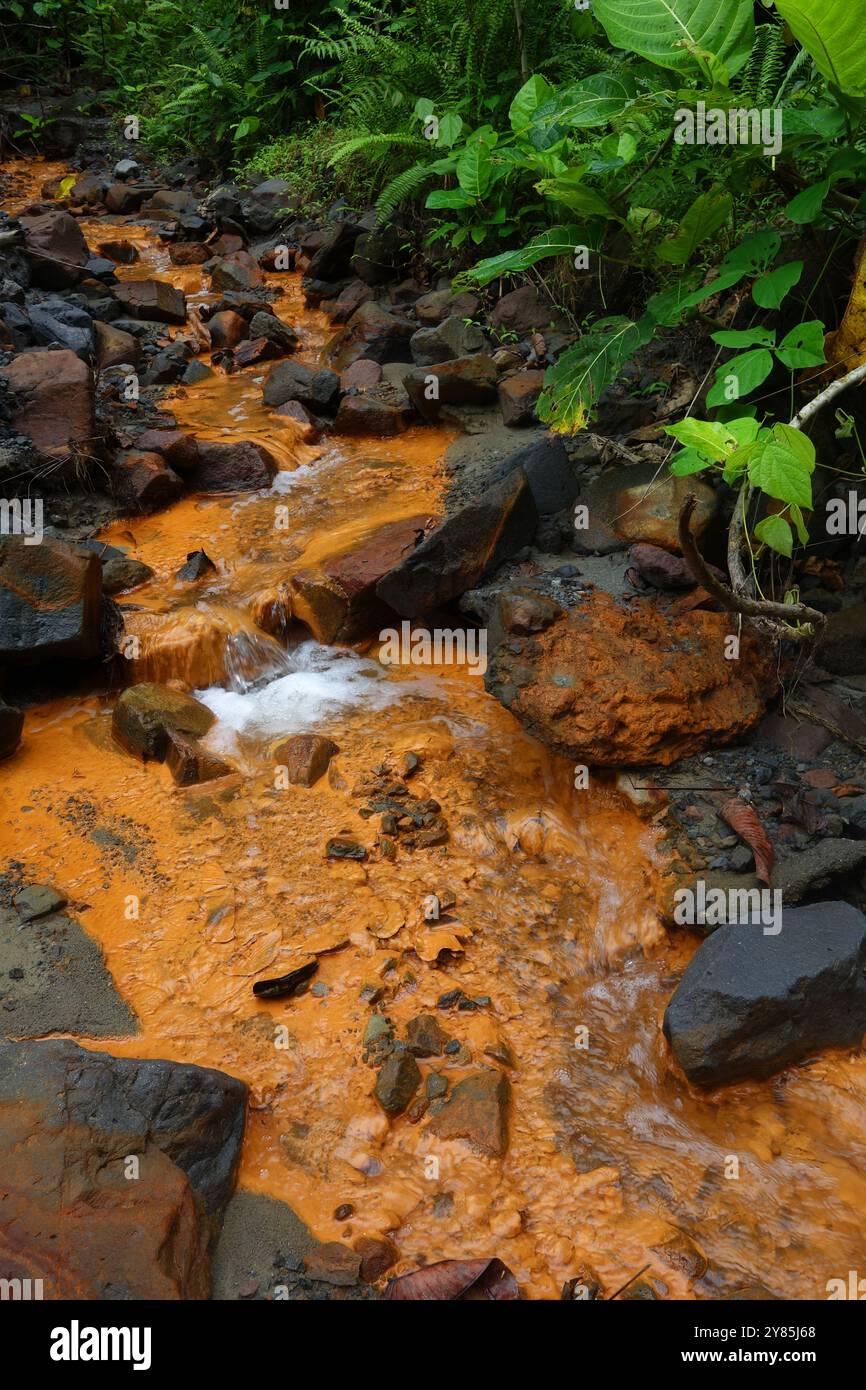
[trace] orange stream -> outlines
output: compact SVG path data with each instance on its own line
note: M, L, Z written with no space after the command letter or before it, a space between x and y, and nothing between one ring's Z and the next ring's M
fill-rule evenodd
M252 1095L239 1184L287 1201L325 1240L388 1232L401 1253L397 1273L441 1258L498 1255L512 1268L529 1298L558 1298L562 1283L589 1261L610 1292L644 1266L668 1298L706 1297L758 1283L785 1297L825 1297L826 1280L865 1266L866 1061L829 1054L768 1082L700 1095L673 1068L660 1028L664 1006L695 943L665 938L654 911L659 877L652 834L601 777L587 793L572 790L570 768L527 737L475 676L454 669L389 670L370 660L379 686L407 685L386 708L348 707L319 725L340 746L330 774L311 789L274 786L273 735L242 734L230 747L239 772L211 785L178 790L164 768L131 760L111 741L110 696L60 700L28 711L23 748L2 770L0 797L5 848L31 881L61 885L141 1022L135 1037L79 1041L120 1055L164 1057L221 1068L247 1081ZM259 368L175 392L169 406L180 424L206 438L258 438L277 455L284 473L274 494L183 500L166 513L117 523L104 534L155 568L152 582L119 601L145 610L128 621L146 633L142 673L197 686L221 679L228 634L252 631L257 604L295 569L397 517L438 508L446 433L419 429L388 442L329 440L307 447L261 406ZM430 1135L426 1122L387 1121L371 1096L376 1074L360 1058L371 1007L358 996L368 982L385 990L379 1005L403 1036L406 1023L453 986L493 1000L481 1011L438 1013L442 1026L470 1049L470 1068L441 1057L419 1065L446 1072L451 1083L488 1061L484 1048L504 1040L515 1057L510 1146L502 1162ZM375 834L351 788L384 759L409 749L423 758L411 790L439 800L451 832L447 846L359 864L325 861L324 842L344 829L371 846ZM163 274L194 296L203 294L199 270L175 271L149 231L103 221L82 224L91 244L110 235L134 236L144 259L121 274ZM251 982L286 971L316 951L326 995L259 1004ZM281 294L273 310L303 332L302 357L314 362L329 329L323 316L304 310L297 278L273 276ZM445 967L430 959L440 939L421 917L424 896L446 886L456 894ZM202 546L219 565L218 574L191 590L171 577L188 552ZM709 1257L709 1274L698 1282L663 1247L685 1231ZM289 529L275 529L275 507L289 507ZM332 1215L347 1200L356 1209L348 1223ZM219 723L208 739L226 748Z

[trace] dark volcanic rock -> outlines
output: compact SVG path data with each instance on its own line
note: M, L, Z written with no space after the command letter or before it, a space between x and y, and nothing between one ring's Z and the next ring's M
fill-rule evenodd
M291 361L277 366L270 371L263 392L264 403L271 407L277 407L289 401L297 401L315 411L328 411L336 405L339 394L339 377L332 371L325 369L315 371L301 362Z
M242 1082L214 1070L159 1060L127 1059L86 1051L68 1040L0 1044L0 1157L4 1194L0 1260L5 1278L42 1278L46 1299L206 1299L210 1292L209 1250L235 1183L244 1126L246 1089ZM131 1159L137 1162L137 1174L130 1178Z
M399 1052L389 1057L379 1072L374 1089L375 1098L388 1115L393 1116L401 1114L408 1106L421 1083L421 1074L414 1056L407 1052Z
M378 583L376 591L380 598L403 617L416 617L448 602L477 585L488 571L492 570L532 540L537 523L537 510L524 474L517 470L483 494L481 498L448 517Z
M677 1061L691 1081L702 1086L715 1086L752 1077L765 1077L826 1047L858 1047L866 1030L866 917L854 907L841 901L782 910L782 932L769 936L759 924L735 923L719 927L699 948L685 972L665 1012L664 1029Z
M87 244L76 220L66 211L53 210L43 213L19 218L25 231L25 251L30 261L33 284L53 289L70 287L79 280L89 255Z
M15 430L31 439L41 454L52 459L60 468L60 476L66 476L73 468L77 457L89 457L93 450L95 429L94 418L94 384L91 369L71 351L66 348L59 350L23 352L2 369L17 402L12 414L11 423Z
M498 371L491 357L482 353L441 363L425 368L415 368L403 377L403 384L414 406L427 421L437 421L443 405L479 405L491 402L497 398Z
M145 760L164 761L168 751L170 733L179 733L193 738L203 736L214 722L214 715L207 707L191 696L163 685L145 682L130 687L123 691L116 703L113 714L113 731L118 740L128 751Z
M256 490L269 487L278 470L276 460L263 446L247 441L211 442L199 441L197 464L187 475L188 486L194 491L211 493Z
M88 660L98 657L102 595L100 562L95 554L83 552L61 541L46 536L39 545L27 546L24 538L12 536L0 540L0 660L19 665L52 660Z
M139 281L125 280L116 285L114 292L125 313L140 319L179 325L185 323L187 316L186 299L182 292L166 282L155 280L143 280Z
M0 759L6 758L15 752L20 743L24 722L24 712L8 704L0 697Z

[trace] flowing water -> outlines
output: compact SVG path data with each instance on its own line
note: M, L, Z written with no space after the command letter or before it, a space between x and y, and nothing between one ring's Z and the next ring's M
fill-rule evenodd
M239 1185L287 1201L325 1241L387 1232L401 1252L397 1272L442 1258L499 1255L514 1271L527 1297L550 1298L588 1262L611 1292L645 1266L663 1297L711 1297L758 1284L783 1297L825 1297L826 1280L865 1268L866 1062L828 1054L769 1081L701 1095L674 1068L660 1029L664 1006L696 943L664 934L654 910L661 876L652 833L602 776L575 792L570 768L527 737L475 676L452 667L383 667L375 651L322 647L296 626L280 631L281 600L291 573L366 536L387 520L441 511L445 431L419 428L389 442L327 438L313 446L262 407L260 368L172 392L166 404L182 427L205 439L257 439L277 457L281 469L270 492L183 500L162 514L116 522L102 535L154 568L152 581L120 600L141 649L131 678L171 680L196 691L219 717L206 742L238 768L231 777L190 789L174 787L165 768L137 763L112 742L110 691L56 700L28 711L23 747L0 776L4 845L30 882L56 881L101 947L117 987L141 1019L137 1036L81 1042L119 1055L164 1057L221 1068L246 1080L252 1093ZM362 1061L369 984L398 1031L453 987L490 1004L437 1016L473 1057L432 1059L453 1085L503 1041L513 1054L510 1144L502 1162L432 1136L424 1119L387 1121L371 1096L376 1072ZM360 863L326 861L325 841L343 831L372 844L354 788L379 765L412 750L422 759L411 791L438 800L451 831L448 845ZM293 731L323 731L340 747L329 774L310 789L275 785L275 745ZM197 302L207 298L199 269L176 270L150 230L119 223L109 231L137 241L143 260L118 274L169 278ZM273 276L275 312L301 331L301 359L314 363L330 330L323 316L305 309L296 276ZM316 953L325 992L269 1003L253 999L253 981L284 973ZM188 551L206 549L218 570L192 587L173 578ZM457 901L445 921L427 924L420 905L429 893L448 889ZM106 221L82 223L91 246L106 235ZM333 1216L343 1202L355 1207L348 1223Z

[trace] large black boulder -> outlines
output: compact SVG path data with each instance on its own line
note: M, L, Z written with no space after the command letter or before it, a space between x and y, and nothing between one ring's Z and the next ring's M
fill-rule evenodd
M665 1011L664 1030L678 1063L691 1081L705 1087L767 1076L826 1047L858 1047L866 1029L866 915L845 902L827 902L783 910L781 932L767 935L759 924L731 923L720 927L697 949Z

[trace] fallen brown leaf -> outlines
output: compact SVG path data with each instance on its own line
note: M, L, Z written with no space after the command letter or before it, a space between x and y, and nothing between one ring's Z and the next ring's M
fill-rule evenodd
M755 871L757 876L769 886L775 859L775 853L771 842L754 809L743 801L735 797L725 802L721 809L721 815L727 823L753 852L755 859Z
M519 1300L520 1295L515 1276L502 1261L495 1257L491 1259L461 1260L447 1260L430 1265L391 1280L388 1286L385 1297L390 1300L405 1301L453 1301L465 1299L484 1299L500 1301Z

